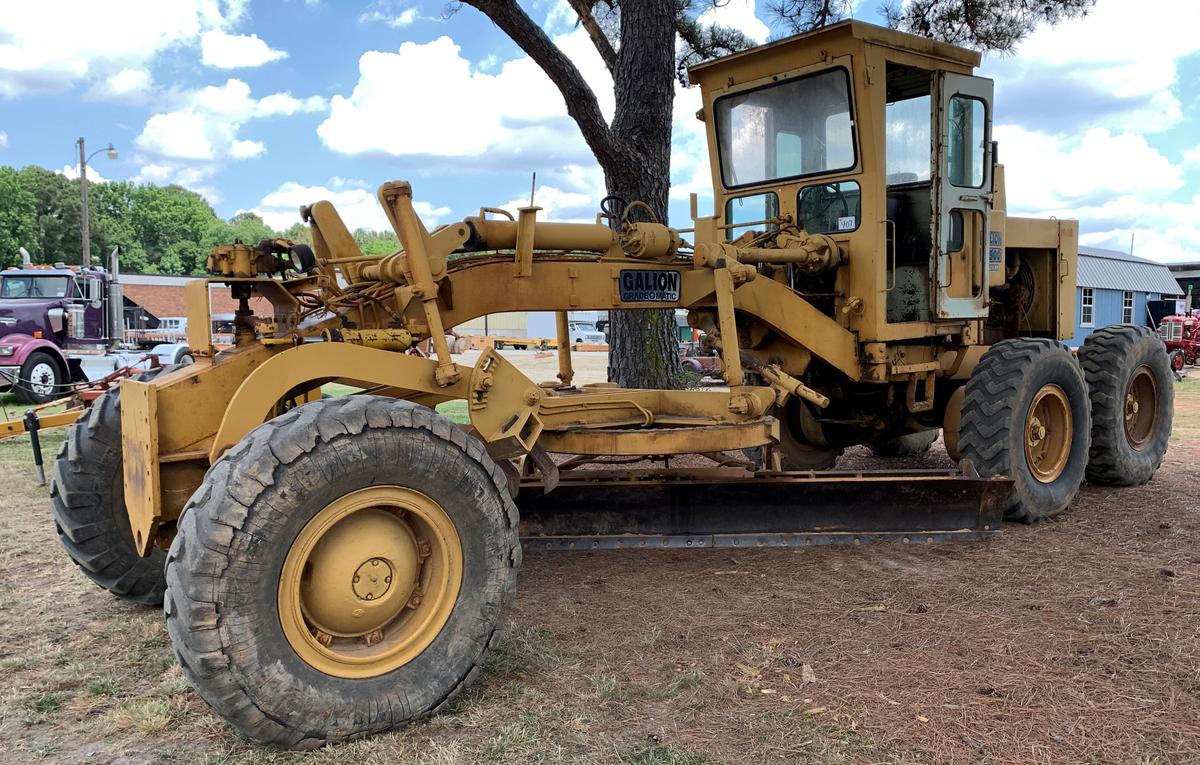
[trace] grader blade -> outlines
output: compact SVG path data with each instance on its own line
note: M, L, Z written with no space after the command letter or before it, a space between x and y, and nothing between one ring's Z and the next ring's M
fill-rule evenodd
M762 472L755 474L724 468L686 471L613 471L591 470L562 474L556 488L549 494L534 480L525 481L516 500L521 513L521 536L528 549L556 550L739 547L795 547L822 544L854 544L887 540L914 543L980 539L1000 532L1003 503L1012 483L1006 478L981 479L971 470L929 470L885 472Z

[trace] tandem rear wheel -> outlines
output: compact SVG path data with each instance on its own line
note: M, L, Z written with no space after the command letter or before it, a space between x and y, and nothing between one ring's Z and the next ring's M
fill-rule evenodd
M1101 328L1087 337L1076 360L1064 346L1050 339L1022 338L1000 341L985 352L965 387L958 441L963 456L970 459L981 475L1009 475L1015 482L1005 513L1006 519L1030 522L1054 515L1068 506L1085 477L1094 484L1135 485L1149 481L1165 456L1173 413L1173 384L1170 363L1160 340L1148 328L1125 325Z
M241 733L256 740L293 748L310 748L391 729L440 711L476 677L484 657L496 643L502 617L512 600L521 557L515 509L504 476L478 441L439 414L408 402L362 395L306 404L255 429L215 464L183 512L168 558L165 612L173 645L185 675L204 699Z
M1087 380L1093 422L1090 455L1086 476L1091 483L1121 486L1141 485L1149 481L1165 457L1173 418L1174 384L1170 361L1160 338L1147 327L1121 325L1102 328L1088 335L1078 355Z

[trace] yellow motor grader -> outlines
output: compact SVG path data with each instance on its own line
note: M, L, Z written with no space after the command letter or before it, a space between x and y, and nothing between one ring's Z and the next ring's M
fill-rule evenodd
M514 594L523 545L551 548L763 546L891 537L914 541L995 533L1001 518L1034 521L1065 509L1083 481L1127 485L1149 481L1165 454L1173 407L1171 376L1161 343L1143 327L1110 327L1091 334L1076 356L1061 342L1073 333L1077 223L1009 217L992 131L992 82L972 75L980 56L967 50L853 21L693 67L709 141L716 213L679 230L658 222L643 203L609 199L592 224L545 222L532 205L513 216L496 209L429 231L417 216L409 183L384 182L377 195L403 247L384 257L363 256L331 203L317 200L299 211L311 228L313 247L278 241L215 247L208 261L211 276L187 287L192 365L156 371L103 395L74 426L54 468L53 507L63 545L88 576L121 598L163 604L173 645L185 675L214 709L247 737L291 747L313 746L392 728L441 710L477 676ZM720 354L727 390L670 391L573 384L568 311L682 308ZM559 372L555 381L534 381L492 349L468 366L452 358L445 331L486 313L557 311ZM925 448L940 429L957 471L827 472L845 447L863 443L891 455ZM239 302L234 348L215 353L210 335L209 283L224 285ZM465 401L469 427L450 422L435 407ZM670 468L673 455L705 454L712 468ZM323 399L322 385L350 384L356 395ZM652 459L651 468L614 467L637 457ZM406 353L428 340L429 357Z

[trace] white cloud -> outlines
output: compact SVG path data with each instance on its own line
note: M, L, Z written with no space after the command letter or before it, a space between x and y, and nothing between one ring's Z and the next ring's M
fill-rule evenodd
M567 191L553 186L539 185L534 195L534 204L542 209L538 213L538 219L568 222L593 222L599 198L590 193ZM526 197L511 200L501 206L516 215L520 207L528 206L530 199Z
M1079 141L1003 125L997 131L1006 168L1007 209L1010 215L1075 219L1080 222L1080 243L1128 251L1131 237L1136 234L1136 255L1162 261L1195 260L1200 254L1200 195L1180 200L1171 198L1185 188L1182 169L1149 144L1144 136L1127 132L1115 134L1103 129L1091 129Z
M389 26L396 28L401 28L411 25L418 17L416 8L408 8L399 14L388 22Z
M427 44L403 43L396 52L368 51L359 58L359 81L348 97L336 95L331 99L330 116L318 127L318 133L328 148L347 154L382 154L396 156L433 155L452 158L479 158L493 168L506 163L508 167L550 167L589 160L590 155L574 123L567 116L562 96L533 60L524 57L504 62L493 75L474 67L451 38L443 36ZM605 115L612 115L613 102L611 79L583 30L577 30L555 39L592 83ZM421 103L427 114L465 115L435 121L416 117L406 104ZM395 98L396 82L406 82L405 100Z
M247 35L237 35L216 31L203 33L201 40L202 63L207 66L222 69L249 67L256 67L288 57L288 52L273 49L255 34Z
M263 143L251 140L234 140L230 147L230 156L235 159L244 159L257 157L264 153L265 147Z
M1140 0L1135 13L1122 0L1100 0L1087 16L1052 27L1042 27L1019 46L1014 56L989 56L982 69L983 75L996 78L998 121L1016 122L1033 129L1062 131L1094 126L1150 132L1165 130L1183 119L1178 93L1171 89L1178 79L1178 59L1200 51L1200 37L1194 33L1200 25L1200 5L1192 0Z
M87 91L86 97L90 99L102 100L121 101L132 103L142 103L153 87L152 76L148 70L140 68L125 68L116 73L98 81Z
M1200 39L1193 32L1200 23L1200 5L1189 0L1141 0L1136 13L1117 0L1100 0L1087 17L1037 31L1010 57L987 58L981 73L996 80L995 133L1006 170L1009 214L1079 219L1082 243L1128 250L1131 235L1136 231L1137 255L1163 260L1200 258L1200 198L1187 188L1184 170L1200 161L1200 146L1183 154L1182 162L1168 158L1159 147L1158 134L1184 120L1178 61L1200 52Z
M143 70L157 55L174 45L193 44L204 31L225 29L244 15L245 0L131 0L99 6L92 0L60 0L56 2L7 2L0 16L0 97L11 98L28 92L52 92L119 74L122 70Z
M267 195L250 211L256 213L269 225L276 229L285 229L300 221L299 208L322 200L332 202L343 221L351 231L360 228L375 230L390 231L391 227L374 193L364 188L347 188L344 179L333 178L328 185L307 186L294 182L286 182ZM446 220L452 210L446 206L436 206L425 201L414 201L414 208L426 226L431 228Z
M297 98L288 93L273 93L256 100L246 82L231 78L223 85L173 93L171 110L150 116L134 144L149 156L141 158L146 162L134 180L148 183L180 185L202 194L212 203L219 202L221 194L212 181L225 162L255 158L266 152L264 142L240 137L239 133L247 122L256 119L325 110L326 102L320 97Z
M260 155L265 147L259 142L239 139L237 133L245 123L253 119L321 111L325 106L324 99L317 96L299 99L288 93L275 93L255 100L248 85L239 79L229 79L223 86L210 86L179 94L175 110L152 115L135 141L139 148L160 157L183 160L211 160L225 158L241 159Z
M721 26L730 27L740 31L759 44L766 42L770 33L770 29L756 14L754 0L729 0L723 3L715 3L697 18L701 24L716 24Z
M221 201L222 196L219 188L212 184L213 176L219 168L218 164L211 162L195 164L186 164L175 162L152 162L142 166L138 174L131 179L136 183L151 183L159 185L178 185L202 195L209 203L214 205ZM89 165L89 179L92 172Z
M438 17L425 16L419 13L419 9L415 6L396 11L396 3L389 0L377 0L372 9L361 14L357 20L361 23L374 23L381 22L392 28L405 28L418 21L432 21L439 20Z
M605 190L603 176L566 108L560 92L527 56L504 61L493 52L472 64L452 38L444 36L426 44L408 42L391 52L369 51L359 59L359 79L349 96L333 96L329 116L317 129L326 147L350 155L390 155L490 171L536 171L545 182L538 190L536 203L544 208L541 218L591 220ZM711 184L704 124L694 118L701 104L699 89L677 87L673 117L672 198L684 198L694 190L711 199ZM550 6L544 26L579 69L597 97L603 114L610 119L614 109L612 79L584 30L577 26L570 5L560 0ZM703 20L738 28L759 41L767 38L767 26L755 17L751 0L732 0L706 12ZM395 82L407 82L407 95L435 113L454 114L469 112L469 118L440 120L434 128L429 121L417 118L395 98ZM508 194L513 208L527 203L528 184L514 184Z
M3 131L0 131L0 149L7 148L9 142L9 138L7 132Z
M1183 187L1181 170L1150 145L1144 136L1134 133L1114 134L1103 128L1090 129L1079 140L1025 130L1014 126L999 126L995 132L1006 169L1008 209L1029 210L1052 208L1131 194L1144 199L1162 199Z
M426 201L417 200L413 203L415 211L422 221L425 226L430 229L439 225L450 215L451 211L449 207L442 205L435 205Z
M199 114L182 111L153 115L146 123L141 134L136 139L137 146L147 150L170 158L204 160L213 159L215 155L213 146L208 137L205 120ZM225 126L215 125L216 130L221 130Z
M94 164L88 163L87 178L90 183L106 183L110 180L102 176ZM64 165L57 173L64 176L69 179L74 180L79 179L79 168L78 164Z

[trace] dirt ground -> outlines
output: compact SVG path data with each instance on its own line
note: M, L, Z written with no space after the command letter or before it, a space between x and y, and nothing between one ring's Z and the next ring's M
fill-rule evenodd
M167 763L622 763L694 765L721 763L1200 763L1200 441L1200 383L1178 385L1175 431L1166 463L1150 485L1132 490L1085 487L1069 512L1046 524L1006 527L1000 537L983 542L912 547L895 544L786 550L527 554L508 636L481 681L453 712L397 733L307 754L286 753L241 741L191 692L172 659L160 613L117 601L91 585L68 561L56 541L45 490L33 487L27 441L0 441L0 730L0 762ZM947 464L946 454L937 447L909 466ZM861 450L849 457L856 466L883 465Z

